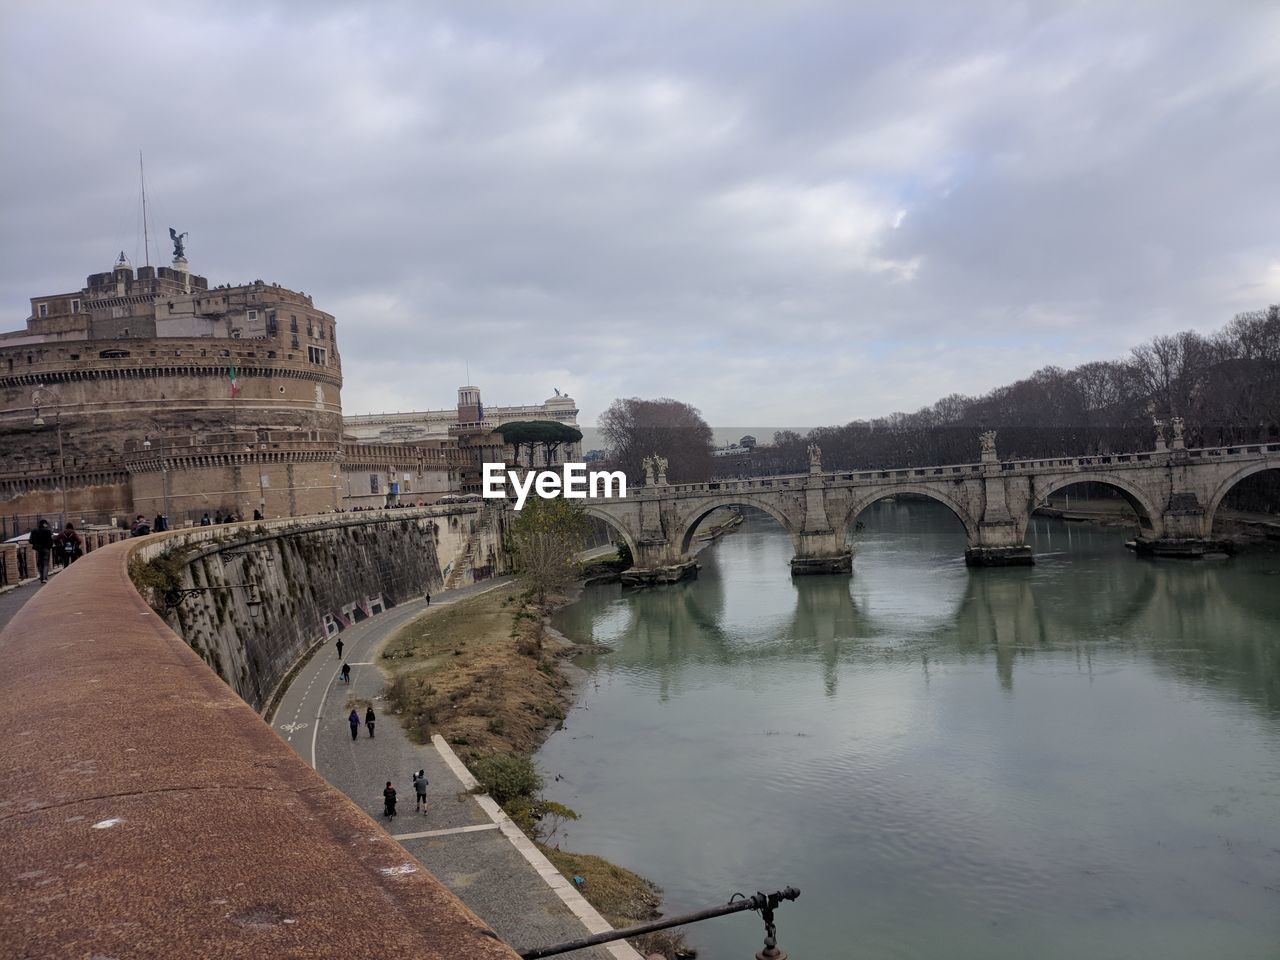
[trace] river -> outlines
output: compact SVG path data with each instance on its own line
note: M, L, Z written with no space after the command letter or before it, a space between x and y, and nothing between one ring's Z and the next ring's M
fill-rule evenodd
M852 577L789 577L790 541L770 518L756 518L702 553L698 580L645 591L596 586L556 616L554 625L573 640L608 644L615 652L578 659L587 674L577 704L538 755L551 796L580 812L561 845L604 856L661 884L671 914L723 902L732 894L795 885L803 895L777 912L779 943L796 960L823 958L1275 958L1280 956L1280 553L1259 553L1222 561L1149 561L1122 548L1129 531L1036 518L1030 538L1038 563L1030 568L969 570L963 563L964 531L945 507L915 501L878 504L863 514ZM686 931L704 960L751 957L762 943L762 924L750 913L699 923Z

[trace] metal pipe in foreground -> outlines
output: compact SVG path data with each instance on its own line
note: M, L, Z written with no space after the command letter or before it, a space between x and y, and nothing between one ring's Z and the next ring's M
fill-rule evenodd
M767 894L759 892L748 898L738 894L726 904L690 913L662 919L527 951L519 955L526 960L535 960L672 927L700 921L745 910L763 911L772 935L772 912L784 900L794 901L801 894L797 888L787 887L782 890Z

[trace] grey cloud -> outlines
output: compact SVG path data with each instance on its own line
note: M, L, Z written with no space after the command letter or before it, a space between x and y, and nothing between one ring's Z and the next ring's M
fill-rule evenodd
M18 327L32 295L71 287L123 249L139 260L135 150L145 149L158 227L189 229L191 261L215 283L260 277L305 290L339 317L349 411L448 405L467 365L491 402L538 401L559 385L579 398L588 422L617 395L680 396L720 423L821 423L916 407L954 391L978 392L1045 364L1110 357L1156 331L1220 326L1236 311L1280 298L1280 247L1273 230L1280 142L1275 13L1250 3L1179 10L1170 5L670 4L607 9L588 3L193 6L167 11L138 4L11 7L0 53L4 226L0 232L0 326ZM57 70L42 52L57 43Z

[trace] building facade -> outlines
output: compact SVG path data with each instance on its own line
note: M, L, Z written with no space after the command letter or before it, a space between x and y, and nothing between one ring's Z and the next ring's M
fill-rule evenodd
M515 453L495 429L502 424L517 421L546 420L577 427L578 408L574 399L557 391L554 396L537 405L484 406L479 386L468 385L457 388L457 407L434 410L349 416L344 417L344 431L348 444L401 445L409 449L449 450L447 488L452 493L475 494L481 491L482 464L486 462L511 462ZM549 464L544 450L534 451L534 467L582 460L581 441L563 446L554 453ZM380 480L384 489L397 480L393 470L370 470L362 480L352 477L361 490L378 487ZM413 482L406 471L400 471L401 482ZM416 502L420 498L410 489L407 498ZM403 500L406 492L400 487L396 492ZM442 481L438 477L432 487L433 491Z
M261 281L212 288L179 257L171 267L132 267L122 253L111 271L90 275L81 290L32 298L25 329L0 335L0 510L9 515L168 514L172 525L208 513L284 516L338 509L341 502L342 422L340 394L342 379L335 320L303 293Z
M190 272L186 259L178 256L169 267L133 267L122 253L110 271L90 275L80 290L34 297L23 329L0 334L0 515L10 536L38 515L99 523L162 514L175 526L198 521L204 514L279 517L408 503L430 503L450 493L479 493L482 463L512 457L495 427L514 420L552 420L576 427L577 404L560 392L540 405L484 408L478 386L461 386L455 408L408 413L342 417L342 374L335 319L303 293L259 280L210 288L207 279ZM553 462L581 459L580 443L559 450Z

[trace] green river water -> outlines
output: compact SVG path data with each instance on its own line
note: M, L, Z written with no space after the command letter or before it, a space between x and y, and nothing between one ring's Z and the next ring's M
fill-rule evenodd
M795 885L803 895L777 912L780 945L796 960L823 958L1280 958L1280 553L1246 554L1227 561L1149 561L1123 549L1126 531L1037 518L1030 539L1038 559L1032 568L970 570L963 565L964 532L946 508L925 502L879 503L863 514L852 577L789 577L790 540L763 516L703 552L698 580L642 592L595 586L557 615L554 625L573 640L608 644L614 652L578 659L587 674L577 704L537 757L549 780L547 794L580 812L561 845L604 856L661 884L670 913L721 903L732 894ZM751 957L761 946L762 924L747 912L687 928L703 960Z

